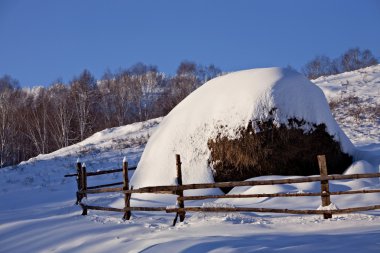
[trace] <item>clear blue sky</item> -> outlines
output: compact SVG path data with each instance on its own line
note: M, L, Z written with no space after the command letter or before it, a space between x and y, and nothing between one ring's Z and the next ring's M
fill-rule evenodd
M291 65L298 69L309 60L320 53L334 58L350 47L369 48L378 58L380 54L380 1L372 0L326 0L322 1L300 0L287 1L221 0L137 0L133 1L121 0L0 0L0 75L9 74L20 81L22 86L30 86L40 84L48 85L57 78L62 78L66 82L87 68L99 79L107 68L111 70L128 67L137 62L157 65L162 72L174 73L180 61L186 59L202 64L212 63L226 71L230 71L248 68Z

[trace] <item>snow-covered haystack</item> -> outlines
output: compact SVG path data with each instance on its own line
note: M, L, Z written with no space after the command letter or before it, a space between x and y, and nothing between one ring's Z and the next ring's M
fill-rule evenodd
M351 164L354 147L333 118L324 94L319 88L297 72L290 69L276 68L264 68L236 72L213 79L192 93L172 110L164 119L148 142L131 182L134 187L175 184L176 173L175 164L175 154L180 154L182 162L182 175L184 183L205 183L205 182L242 180L261 175L303 175L318 174L316 154L327 154L329 173L341 173Z

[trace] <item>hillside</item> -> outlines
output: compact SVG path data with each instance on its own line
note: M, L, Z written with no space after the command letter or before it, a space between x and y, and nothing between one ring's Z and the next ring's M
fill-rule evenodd
M374 211L335 216L329 220L323 220L320 215L303 216L244 213L219 214L209 213L189 213L184 223L171 228L173 214L134 212L131 221L123 221L120 213L90 211L88 216L81 216L81 209L74 204L76 184L74 178L64 178L63 175L75 172L75 164L78 157L86 164L89 171L119 167L125 155L132 166L137 164L147 141L162 119L154 119L148 121L102 131L79 143L46 155L41 155L15 166L0 170L0 252L163 252L167 251L188 252L253 252L257 251L310 252L380 252L380 211ZM358 149L357 156L358 161L345 173L379 172L380 158L380 122L378 112L354 114L355 108L377 108L380 103L380 65L332 76L318 78L312 81L322 88L328 99L334 106L334 116L344 131ZM247 199L236 201L204 201L200 203L209 206L236 206L287 207L303 209L317 209L320 203L319 197L296 199ZM319 183L309 183L276 187L242 187L234 189L234 193L303 192L319 191ZM331 200L340 208L353 205L380 204L380 194L367 194L365 195L335 197ZM378 179L364 179L357 181L349 180L331 183L331 190L367 189L380 188ZM123 199L120 194L111 193L98 196L90 196L87 202L116 207L122 206ZM157 196L154 200L144 202L137 196L133 196L131 205L175 205L175 196ZM89 181L89 185L121 180L121 173L113 175L103 176ZM285 177L273 176L264 178L272 179Z
M40 155L27 161L23 162L16 166L5 168L0 171L0 191L6 192L19 189L28 188L36 188L52 187L65 184L74 179L63 178L64 174L76 173L75 164L78 158L87 165L88 171L92 171L116 168L120 168L123 157L127 155L130 166L135 166L138 162L147 140L160 122L162 118L158 118L139 123L103 130L80 142L71 146L58 150L49 154Z
M334 116L344 131L355 144L360 146L372 143L380 143L379 129L380 125L380 65L370 67L366 68L331 76L321 77L312 81L320 87L324 92L332 107Z

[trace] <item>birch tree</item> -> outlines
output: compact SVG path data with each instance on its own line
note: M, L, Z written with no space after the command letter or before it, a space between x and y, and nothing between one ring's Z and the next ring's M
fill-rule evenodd
M49 126L51 130L51 134L57 148L61 148L66 147L72 142L70 137L72 124L74 113L73 107L70 101L70 92L69 88L62 83L58 82L52 86L49 90L49 99L51 107L51 114L48 120L49 122Z
M72 101L74 106L75 118L79 131L79 140L81 141L85 139L91 132L91 127L94 121L94 119L91 115L95 106L97 95L97 90L95 78L92 75L88 70L84 70L79 77L74 79L71 83L71 87Z

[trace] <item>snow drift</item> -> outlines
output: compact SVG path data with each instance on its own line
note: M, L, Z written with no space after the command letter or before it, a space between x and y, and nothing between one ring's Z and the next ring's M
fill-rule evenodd
M316 125L325 124L327 133L333 137L339 144L342 151L348 154L354 154L354 146L340 128L332 116L327 101L321 89L297 72L290 69L276 68L265 68L241 71L222 76L209 81L191 94L179 104L166 116L148 142L136 171L130 183L136 188L147 186L175 184L176 173L175 164L175 154L181 154L183 183L199 183L214 182L213 174L209 164L210 151L207 145L208 140L221 136L231 139L239 138L238 130L257 120L265 120L272 116L275 125L288 125L291 118L303 120L307 123L301 126L305 132L312 130ZM270 112L271 108L278 108L275 112ZM257 128L253 127L253 131L258 132Z

